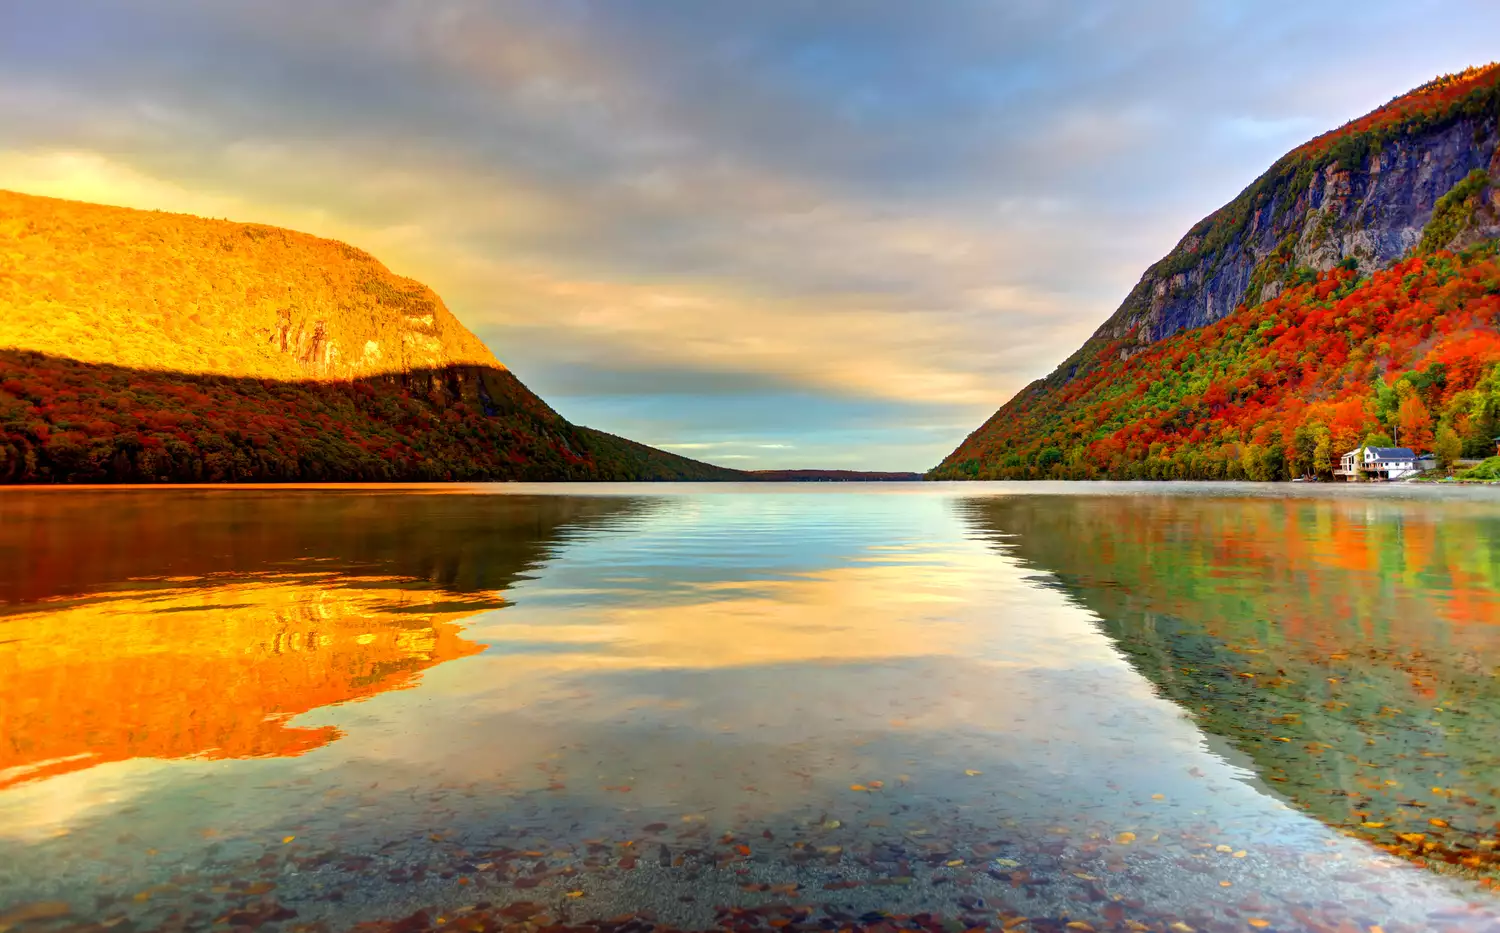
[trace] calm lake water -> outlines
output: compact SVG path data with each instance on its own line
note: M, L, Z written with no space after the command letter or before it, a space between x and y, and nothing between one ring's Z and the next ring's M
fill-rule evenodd
M0 490L0 931L143 930L537 930L561 924L635 933L654 927L801 930L1481 930L1500 927L1500 655L1500 498L1485 490L1158 485L727 485Z

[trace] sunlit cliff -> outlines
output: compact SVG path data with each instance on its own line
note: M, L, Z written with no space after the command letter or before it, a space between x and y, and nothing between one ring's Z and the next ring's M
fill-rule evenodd
M279 228L0 192L0 246L7 271L0 279L0 346L39 351L84 361L192 373L286 379L315 377L346 378L460 364L501 365L425 285L393 274L367 253L345 244Z

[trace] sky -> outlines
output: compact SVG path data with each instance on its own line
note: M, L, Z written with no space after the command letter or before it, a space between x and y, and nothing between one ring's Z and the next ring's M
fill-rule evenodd
M0 3L0 189L286 226L351 242L433 289L510 369L568 419L728 467L927 470L1023 385L1048 373L1110 315L1148 265L1290 148L1438 75L1497 58L1500 5L1492 0L1015 0L736 0L44 0Z

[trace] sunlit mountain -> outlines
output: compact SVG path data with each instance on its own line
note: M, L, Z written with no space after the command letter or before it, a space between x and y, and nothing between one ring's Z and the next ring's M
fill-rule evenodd
M0 482L727 479L742 475L571 424L523 385L424 285L392 273L371 256L349 245L278 228L0 192L0 252L8 261L0 292Z

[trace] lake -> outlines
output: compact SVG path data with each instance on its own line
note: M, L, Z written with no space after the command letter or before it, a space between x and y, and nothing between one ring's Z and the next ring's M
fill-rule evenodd
M0 493L0 930L456 930L931 930L1500 930L1500 543L1500 496L1475 488L1040 483L18 489Z

